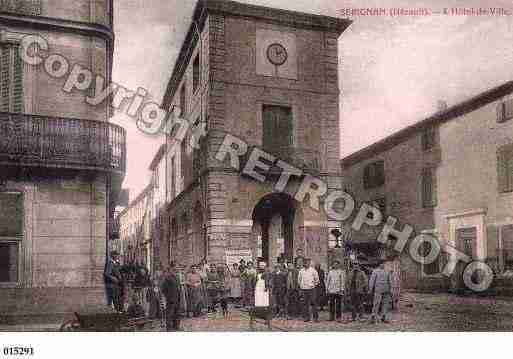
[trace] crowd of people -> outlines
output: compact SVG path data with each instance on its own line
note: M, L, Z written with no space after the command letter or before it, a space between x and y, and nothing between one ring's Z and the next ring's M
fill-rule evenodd
M303 257L300 252L293 261L280 257L272 268L264 262L256 264L242 260L229 266L225 264L209 264L205 261L187 268L173 263L162 273L157 270L153 280L146 280L145 297L146 308L141 307L141 296L135 293L127 311L135 316L144 312L149 318L165 318L167 330L178 330L182 317L197 317L220 311L225 316L229 315L229 308L251 309L256 306L267 306L275 318L296 319L319 322L319 312L326 308L329 312L329 320L343 323L343 312L350 308L352 321L365 319L366 307L371 308L370 322L375 323L379 320L388 323L390 307L397 306L397 273L386 270L384 262L374 269L369 278L357 261L352 261L349 266L337 261L333 262L326 274L319 264L314 266L311 260ZM116 294L121 286L122 276L115 254L107 264L105 275L108 297L107 302L120 312L125 310ZM268 294L263 302L258 293L263 291Z

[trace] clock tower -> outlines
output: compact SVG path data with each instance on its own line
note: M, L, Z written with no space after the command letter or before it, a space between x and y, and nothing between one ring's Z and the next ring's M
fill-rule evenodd
M226 263L226 259L250 254L254 261L261 259L274 264L279 257L291 260L298 252L318 263L327 263L329 232L341 224L332 221L321 211L312 211L307 200L303 204L294 199L300 184L307 174L326 182L329 191L340 189L340 171L338 45L340 36L350 24L349 20L226 1L200 0L192 21L200 26L191 27L169 85L164 102L165 108L185 102L187 120L205 122L207 135L193 158L180 154L180 146L169 139L168 145L170 149L168 166L174 174L175 191L168 207L169 223L174 224L170 232L170 260L186 263L197 263L204 258L211 262ZM232 168L229 161L218 161L216 154L227 135L237 137L250 148L257 147L299 170L299 175L291 177L286 187L278 191L275 185L281 173L274 164L263 183L251 179ZM189 78L201 62L201 80L197 91L191 88ZM202 217L196 226L187 218L197 218L195 208L201 208ZM197 163L195 171L182 171L189 161ZM183 218L186 222L184 226L192 229L181 231ZM186 89L184 100L182 89Z

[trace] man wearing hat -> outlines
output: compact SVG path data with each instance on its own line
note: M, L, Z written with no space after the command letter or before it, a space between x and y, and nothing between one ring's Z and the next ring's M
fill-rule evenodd
M346 288L347 288L351 304L352 314L352 320L354 321L362 318L363 310L362 306L363 306L364 297L367 292L368 282L367 276L361 268L358 262L356 260L351 263L352 268L350 271L347 279L347 283Z
M175 263L171 262L165 274L164 280L161 285L161 290L166 302L166 331L178 331L180 328L180 307L182 295L181 288L177 273L177 269Z
M114 250L110 252L110 255L106 262L104 272L104 279L106 292L107 306L112 307L118 311L122 311L123 309L121 303L121 294L122 278L120 270L119 255L117 251Z

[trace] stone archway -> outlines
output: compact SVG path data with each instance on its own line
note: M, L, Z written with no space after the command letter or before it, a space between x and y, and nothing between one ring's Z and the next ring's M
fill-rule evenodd
M268 263L276 263L279 256L283 255L288 259L292 260L294 253L294 240L296 229L295 223L297 222L297 203L292 197L284 193L273 193L262 197L253 210L252 219L253 219L254 257L258 259L259 257Z

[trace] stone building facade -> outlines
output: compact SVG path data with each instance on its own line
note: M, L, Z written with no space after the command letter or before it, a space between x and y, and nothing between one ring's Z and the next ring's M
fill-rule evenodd
M193 19L163 99L163 108L170 111L179 108L192 126L204 125L208 134L199 141L199 149L190 149L190 136L180 142L172 134L167 141L167 165L168 197L165 250L160 251L162 264L171 261L187 265L206 259L210 262L225 263L226 258L249 253L254 260L261 258L273 263L280 253L291 259L299 248L317 262L326 263L329 231L340 224L329 221L325 214L310 209L307 202L301 203L293 198L307 173L325 180L331 190L340 188L338 38L351 22L347 20L224 1L208 0L198 2ZM230 166L230 160L220 161L215 157L228 133L248 144L250 148L257 147L302 170L301 176L293 176L284 191L276 191L274 185L282 172L273 165L265 182L261 183L243 175Z
M43 65L35 66L22 62L19 51L21 40L27 35L39 35L49 43L48 51L38 52L43 58L51 54L60 54L72 64L80 63L110 81L114 40L112 28L112 0L107 0L18 0L0 2L0 84L1 88L0 137L0 298L0 314L23 314L62 313L105 304L103 272L115 203L125 171L125 134L123 129L109 123L110 109L106 102L93 107L84 101L86 93L78 91L64 92L62 88L66 77L56 78L49 75Z
M399 220L395 227L401 231L406 223L412 225L417 233L427 233L436 236L442 244L449 244L472 257L490 265L496 275L496 285L512 272L513 224L513 82L508 82L447 109L443 110L424 120L341 160L344 186L358 201L370 203L382 209L384 217L393 216ZM411 288L426 289L462 289L461 268L457 268L453 278L446 278L441 273L448 260L447 256L440 256L438 260L428 265L416 265L407 254L401 256L403 286ZM375 243L381 227L351 234L354 241Z
M125 208L117 215L117 221L119 222L120 250L121 261L123 264L134 263L144 264L148 269L152 261L152 216L153 194L153 184L150 184Z

